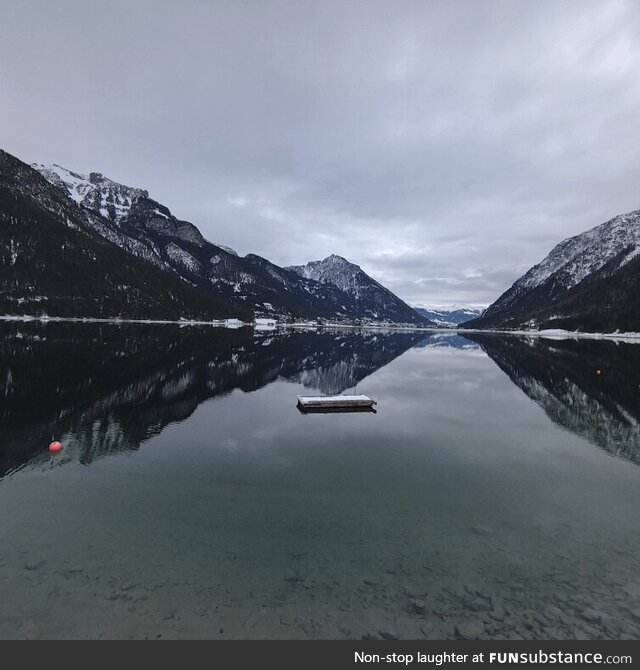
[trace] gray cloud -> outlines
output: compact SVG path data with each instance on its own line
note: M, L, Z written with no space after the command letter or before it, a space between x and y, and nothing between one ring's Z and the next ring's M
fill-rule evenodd
M82 171L97 170L123 183L144 187L179 216L197 224L210 239L289 265L336 253L348 257L409 302L426 304L491 302L556 243L624 211L639 208L640 148L637 118L640 108L640 5L630 0L517 3L509 1L398 2L196 1L15 2L0 0L0 145L26 161L55 162Z

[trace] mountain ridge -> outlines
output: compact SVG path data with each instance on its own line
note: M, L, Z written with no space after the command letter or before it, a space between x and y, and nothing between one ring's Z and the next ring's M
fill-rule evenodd
M79 205L29 166L6 152L0 150L0 313L13 315L141 318L209 320L232 317L247 317L248 311L235 303L223 302L188 285L172 273L166 273L141 242L126 235L108 220Z
M483 310L479 308L460 306L434 307L414 306L414 309L421 315L439 325L454 327L473 319L477 318L481 315Z
M320 282L274 264L254 254L241 257L231 248L208 241L193 223L176 218L168 207L150 197L148 190L124 185L94 171L84 175L55 164L29 166L13 156L21 166L21 182L34 199L43 198L43 208L52 207L54 217L71 208L77 227L88 228L115 246L164 272L175 275L186 284L214 300L232 307L229 311L287 320L320 318L326 321L393 323L421 326L431 325L426 319L408 310L398 310L399 298L370 278L369 285L379 287L379 291L394 298L387 301L391 310L376 309L380 302L373 296L373 305L329 282ZM52 197L53 192L43 188L43 183L47 183L64 197ZM28 304L22 301L20 314L28 311ZM74 316L96 316L92 313ZM141 317L150 316L143 310ZM45 181L35 179L35 174Z
M463 326L474 328L539 329L556 328L597 332L640 331L640 209L617 216L578 235L568 238L557 244L545 258L525 273L477 319L468 322Z
M336 254L332 254L321 260L311 261L304 265L289 266L285 269L294 272L302 277L316 281L324 285L334 286L347 295L359 306L365 317L377 319L380 313L389 314L398 321L415 322L417 317L424 320L425 324L436 325L418 313L406 303L388 289L364 272L361 267Z

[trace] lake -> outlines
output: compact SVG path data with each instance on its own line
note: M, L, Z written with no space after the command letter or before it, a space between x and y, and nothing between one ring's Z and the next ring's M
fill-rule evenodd
M0 638L241 638L560 639L639 638L640 632L640 345L602 341L408 331L305 330L285 331L172 326L4 322L0 326ZM296 395L333 394L356 390L378 400L377 413L303 414L296 408ZM62 453L52 456L46 448L53 437L64 443Z

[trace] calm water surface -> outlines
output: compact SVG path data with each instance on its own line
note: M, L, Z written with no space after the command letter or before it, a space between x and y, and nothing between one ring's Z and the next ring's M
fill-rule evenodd
M0 638L188 637L217 638L636 638L640 636L640 345L479 335L365 332L282 332L162 326L4 323L0 327ZM302 415L296 408L296 394L338 393L355 388L378 399L378 413ZM64 452L53 457L46 451L52 435L64 442Z

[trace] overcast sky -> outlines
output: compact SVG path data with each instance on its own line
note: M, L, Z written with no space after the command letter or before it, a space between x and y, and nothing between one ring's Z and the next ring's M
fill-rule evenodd
M98 171L122 183L145 188L177 216L194 222L209 239L234 247L241 254L254 252L285 266L337 254L347 257L411 304L490 303L557 242L640 205L640 2L609 1L367 1L293 0L126 1L0 0L0 146L28 162L57 163L80 172Z

